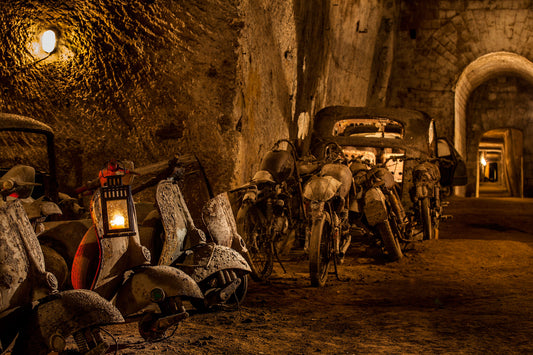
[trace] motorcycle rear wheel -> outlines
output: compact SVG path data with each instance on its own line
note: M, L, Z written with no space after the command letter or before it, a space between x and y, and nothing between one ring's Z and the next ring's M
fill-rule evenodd
M394 261L401 259L403 255L398 239L394 235L391 228L390 224L388 220L377 224L376 227L381 238L386 252L389 258Z
M249 208L240 208L237 214L237 224L238 232L245 241L251 260L252 278L256 281L264 281L272 274L274 253L273 250L273 236L268 235L266 226L261 221L258 215L258 211L253 206Z
M329 266L332 260L333 240L331 237L331 226L326 214L324 213L319 219L314 221L311 230L311 234L309 242L309 270L311 282L311 285L315 287L321 287L325 286L328 276Z
M420 215L422 221L423 229L423 240L432 240L438 238L438 230L434 223L433 224L433 219L431 214L430 201L429 197L426 197L419 201Z

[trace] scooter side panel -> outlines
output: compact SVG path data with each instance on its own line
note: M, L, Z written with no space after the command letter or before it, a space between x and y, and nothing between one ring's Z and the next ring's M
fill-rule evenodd
M171 181L162 181L157 185L156 197L159 213L161 217L165 232L165 240L158 263L160 265L170 265L179 255L185 248L185 240L189 229L194 229L194 223L185 203L184 199L178 186Z
M227 193L222 193L209 200L203 208L202 215L207 229L216 244L235 249L242 254L248 252L245 244L242 238L238 233L235 218L232 211L230 202Z
M20 201L14 200L0 208L0 311L27 303L46 295L57 287L57 281L45 270L43 254L34 232Z
M161 266L144 266L136 268L119 290L114 302L117 307L124 316L135 314L151 304L151 292L154 288L158 288L162 289L167 297L181 297L202 299L203 295L197 283L189 276L184 272L173 267L159 265Z
M21 353L35 353L36 349L43 350L51 343L51 339L58 336L65 339L74 333L83 329L90 327L124 322L124 319L117 308L94 292L87 290L69 290L49 297L41 301L35 307L29 322L15 344L15 349Z
M66 337L78 330L97 325L104 325L124 322L124 318L116 307L93 291L85 290L70 290L62 292L55 298L48 302L44 302L37 307L37 320L41 333L47 340L52 334L59 333Z
M200 282L209 276L219 271L226 269L237 269L249 272L252 272L249 265L240 253L231 248L210 243L207 243L199 247L195 247L193 250L193 261L190 266L185 264L180 264L179 267L192 277L196 282Z

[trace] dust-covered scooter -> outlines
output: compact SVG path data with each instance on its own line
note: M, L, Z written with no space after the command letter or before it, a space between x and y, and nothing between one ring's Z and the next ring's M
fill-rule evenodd
M162 162L143 169L135 170L143 175L145 171L162 170L157 179L156 198L157 209L148 214L141 225L143 239L155 258L156 265L170 265L184 271L197 282L204 295L204 300L192 300L193 306L199 310L209 310L227 306L238 305L245 297L248 285L247 280L251 269L244 257L248 252L244 242L237 232L236 224L227 195L224 193L208 200L203 209L202 218L208 234L196 227L183 195L178 185L178 181L183 174L179 159L174 159L169 162Z
M72 336L77 346L76 353L87 354L104 354L108 348L99 331L100 326L124 321L119 311L109 302L94 292L87 290L73 290L58 292L56 276L45 270L43 254L33 228L19 199L4 202L2 198L0 202L0 352L9 351L13 354L46 354L53 352L62 354L66 349L67 339ZM23 198L29 196L19 189L19 196ZM25 191L31 191L32 185L28 184ZM67 349L67 353L74 353L73 349Z
M127 171L125 175L108 176L103 179L104 185L96 190L91 201L91 216L94 224L85 234L75 255L71 271L72 286L76 289L89 289L95 291L107 299L112 300L127 321L139 321L139 332L144 339L153 340L163 337L167 329L189 316L181 301L186 300L200 302L203 298L203 294L195 281L183 271L171 266L161 265L151 265L151 255L149 250L141 245L134 206L130 186L121 182L130 177Z

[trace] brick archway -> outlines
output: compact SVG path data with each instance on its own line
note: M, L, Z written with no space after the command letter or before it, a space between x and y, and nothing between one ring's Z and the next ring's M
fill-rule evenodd
M475 159L468 153L467 140L466 106L470 96L475 89L489 80L499 76L517 76L533 84L533 63L526 58L514 53L506 52L495 52L484 55L471 62L463 71L459 77L455 87L454 108L454 145L459 152L467 161L467 166L472 165L474 162L468 160ZM455 191L456 195L464 196L468 193L466 187L458 187ZM476 196L478 190L476 180Z
M506 52L493 52L480 57L470 63L462 72L455 86L455 94L454 135L454 143L457 150L464 156L466 153L466 104L471 93L480 85L486 81L498 76L505 75L513 75L521 77L533 84L533 63L526 58L514 53Z

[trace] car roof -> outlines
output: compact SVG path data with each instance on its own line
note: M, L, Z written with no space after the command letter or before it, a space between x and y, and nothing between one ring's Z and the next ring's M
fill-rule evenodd
M330 106L320 110L315 117L314 126L312 136L312 146L318 143L317 141L332 141L342 145L385 147L411 148L421 152L427 153L429 148L427 139L419 139L422 137L427 137L432 118L424 112L420 111L402 108L353 107L347 106ZM349 119L377 119L384 118L399 122L403 125L404 131L403 138L374 138L333 136L333 129L336 122Z
M52 128L45 124L32 118L16 114L8 113L0 113L0 131L21 131L39 133L44 134L48 136L53 136L54 134Z

